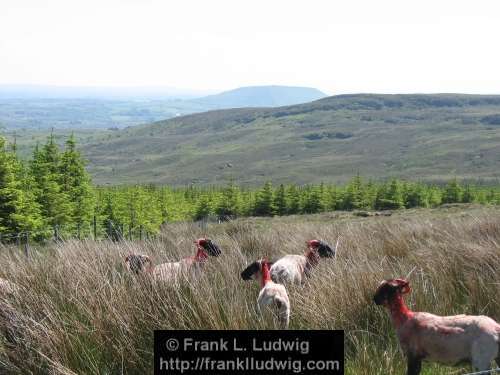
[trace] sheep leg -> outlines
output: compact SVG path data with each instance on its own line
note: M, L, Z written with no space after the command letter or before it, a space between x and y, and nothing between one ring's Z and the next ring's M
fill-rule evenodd
M261 300L258 300L257 303L257 312L258 316L262 318L262 312L264 305ZM261 305L262 303L262 307Z
M500 367L500 340L498 343L498 348L496 362L498 367Z
M278 301L277 300L278 306L278 313L280 325L281 330L282 329L287 329L289 325L289 317L290 313L287 307L282 304Z
M495 342L489 337L481 337L473 343L472 347L471 358L471 363L474 371L486 371L491 369L491 363L492 361L498 353L496 353Z
M407 375L419 375L421 371L422 362L421 358L418 357L412 354L408 354L407 359Z

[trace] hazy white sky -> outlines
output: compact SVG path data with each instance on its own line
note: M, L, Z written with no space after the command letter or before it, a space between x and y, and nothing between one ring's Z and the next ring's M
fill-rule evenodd
M314 86L331 94L357 92L445 92L500 93L500 0L470 0L320 0L69 0L0 0L0 84L33 84L111 86L166 86L207 90L227 89L245 85L276 84Z

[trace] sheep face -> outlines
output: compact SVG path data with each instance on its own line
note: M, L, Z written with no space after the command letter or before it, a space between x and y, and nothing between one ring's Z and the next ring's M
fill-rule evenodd
M317 251L320 257L325 258L331 258L335 256L335 250L332 249L328 244L323 241L317 240L311 240L307 242L309 249L314 250L312 251Z
M209 239L205 238L202 238L195 241L196 244L204 249L208 255L215 257L216 257L220 256L222 252L219 246L213 242Z
M258 278L261 271L261 261L255 261L248 266L241 272L241 276L243 280L249 280L256 279Z
M407 280L399 279L392 279L388 280L384 280L379 286L373 298L376 305L387 305L391 303L396 297L410 292L409 282Z
M260 279L260 278L262 274L262 266L264 261L265 261L270 269L273 266L274 262L270 262L265 259L260 259L256 261L247 266L241 273L241 278L246 281L249 280L255 280Z
M138 274L142 272L151 270L152 266L152 262L150 258L146 255L138 254L129 254L125 259L126 268L133 273Z

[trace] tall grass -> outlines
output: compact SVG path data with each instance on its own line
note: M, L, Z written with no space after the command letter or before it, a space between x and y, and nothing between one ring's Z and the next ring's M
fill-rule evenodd
M412 308L442 314L487 314L500 321L500 217L495 209L481 209L445 214L428 209L385 217L358 218L345 216L334 219L329 215L279 219L249 219L211 226L204 230L190 224L173 224L164 229L158 239L142 242L119 242L69 241L33 251L28 260L16 249L0 248L1 276L18 284L22 289L17 295L2 298L0 319L3 336L0 349L0 373L18 374L141 374L152 373L153 329L255 329L274 328L272 320L260 321L255 308L259 285L240 280L239 274L247 263L265 254L272 258L284 253L303 253L306 239L317 237L333 243L342 236L337 260L323 260L306 286L288 288L292 306L291 329L346 329L347 374L403 374L405 365L386 311L372 303L373 293L381 279L404 276L412 271L410 278L413 291L407 300ZM206 234L220 244L224 254L219 258L211 258L206 271L199 279L185 279L178 285L158 284L145 277L135 277L124 270L123 259L130 252L149 254L158 263L190 255L194 252L193 239ZM424 374L450 374L455 369L426 365Z

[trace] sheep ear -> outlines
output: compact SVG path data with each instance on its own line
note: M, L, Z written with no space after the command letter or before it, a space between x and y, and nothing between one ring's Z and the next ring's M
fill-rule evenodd
M398 283L402 294L406 294L410 293L411 289L407 280L401 279L397 279L397 281Z
M401 289L401 293L403 294L407 294L411 292L411 289L409 285L404 285Z

